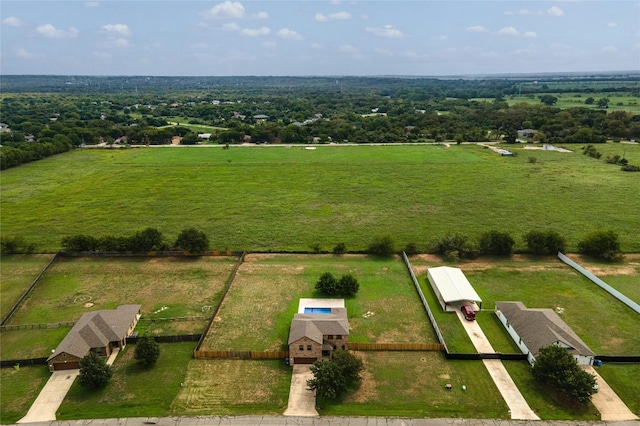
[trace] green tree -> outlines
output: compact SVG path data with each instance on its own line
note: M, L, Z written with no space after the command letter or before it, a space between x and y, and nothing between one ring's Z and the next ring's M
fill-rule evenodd
M74 253L86 251L94 251L98 248L98 243L97 239L91 236L85 235L80 234L80 235L65 237L62 240L62 245L63 251Z
M193 253L196 253L206 251L209 247L209 241L205 233L193 227L182 230L179 234L175 243L174 242L174 247Z
M478 247L472 242L468 236L460 233L449 233L435 243L435 251L443 255L448 260L453 261L457 261L462 258L474 258L478 256Z
M346 245L344 242L340 242L342 243L338 243L333 249L333 254L342 254L346 253L347 250Z
M369 253L378 256L384 257L388 257L392 256L395 252L395 245L392 237L388 235L384 236L376 236L371 244L369 245L368 250Z
M610 100L609 98L600 98L597 102L598 109L599 108L604 109L608 108L608 107Z
M566 241L558 232L550 230L548 231L541 231L533 230L524 235L524 240L530 253L540 255L553 255L565 251Z
M494 230L483 233L480 237L479 242L480 252L487 254L501 255L510 256L513 252L513 247L515 243L513 239L508 233Z
M591 105L594 104L595 100L593 97L590 97L586 98L584 103L587 105Z
M579 403L584 404L589 402L594 391L595 378L590 374L580 368L575 358L563 347L556 345L551 345L546 347L541 348L532 369L533 378L537 381L555 387L559 390Z
M557 103L558 99L556 96L555 96L547 94L539 96L540 101L545 105L550 106L552 106Z
M131 239L131 246L133 251L142 252L147 252L155 250L160 250L166 247L163 241L163 237L161 232L155 228L147 228L142 231L137 232Z
M137 339L134 353L134 357L139 365L147 367L151 366L156 363L160 355L160 347L153 337L149 336L143 336Z
M354 276L350 274L346 274L341 277L337 284L338 290L340 295L347 296L354 296L358 292L359 288L359 282Z
M578 249L580 253L610 261L617 261L621 260L622 256L618 234L611 230L599 230L588 234L578 245Z
M314 378L307 381L308 388L316 391L319 397L331 400L338 400L345 396L349 389L359 383L360 379L360 374L363 370L364 366L361 360L350 352L339 350L333 352L332 360L316 361L311 367Z
M315 286L315 288L318 293L330 296L339 294L338 281L331 272L324 272L320 277Z
M80 361L79 384L84 387L91 388L97 388L104 387L110 380L112 376L112 372L105 359L94 352L91 352Z

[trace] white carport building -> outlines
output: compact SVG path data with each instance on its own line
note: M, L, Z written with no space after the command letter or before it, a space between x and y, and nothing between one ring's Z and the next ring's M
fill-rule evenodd
M443 267L428 268L428 279L444 311L454 311L459 309L463 305L471 305L476 311L481 309L482 301L474 289L461 270L457 268L443 266Z

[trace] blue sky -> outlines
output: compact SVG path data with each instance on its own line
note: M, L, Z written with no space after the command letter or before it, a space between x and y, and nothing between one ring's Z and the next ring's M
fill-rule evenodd
M465 75L519 73L640 70L640 1L402 1L398 0L378 1L190 1L134 0L66 1L0 0L0 73L10 74L115 75L295 75Z

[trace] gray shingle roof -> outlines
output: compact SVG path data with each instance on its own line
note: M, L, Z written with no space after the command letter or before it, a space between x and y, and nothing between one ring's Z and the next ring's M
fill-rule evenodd
M520 337L534 356L537 356L541 347L548 346L560 342L569 347L568 351L573 354L593 357L594 353L566 323L551 309L536 309L528 308L521 302L496 302L496 306L503 314L509 323Z
M141 305L122 305L114 310L100 310L86 313L80 318L47 360L51 359L62 353L66 353L77 357L82 358L88 354L91 348L105 347L111 342L119 341L127 337L127 333L130 326L135 319L140 310Z
M331 308L331 314L305 314L299 313L295 314L290 327L290 331L288 343L290 344L298 340L304 336L322 345L324 335L349 335L349 326L347 316L346 308Z

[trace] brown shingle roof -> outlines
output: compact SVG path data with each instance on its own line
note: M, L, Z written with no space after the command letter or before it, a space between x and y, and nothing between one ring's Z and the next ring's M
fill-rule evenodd
M528 308L521 302L496 302L496 306L503 314L506 319L529 349L534 356L538 355L540 348L554 344L559 342L569 347L568 351L576 355L593 356L593 352L567 324L551 309L536 309Z
M120 341L126 337L130 326L140 311L141 305L121 305L115 310L100 310L86 313L80 318L47 360L51 359L62 353L66 353L77 357L82 358L88 354L91 348L105 347L111 342Z
M307 337L316 342L321 344L323 340L323 336L330 335L349 335L349 326L347 316L346 308L331 308L331 314L303 314L299 313L295 314L291 324L288 343L290 344L298 340L303 337Z

